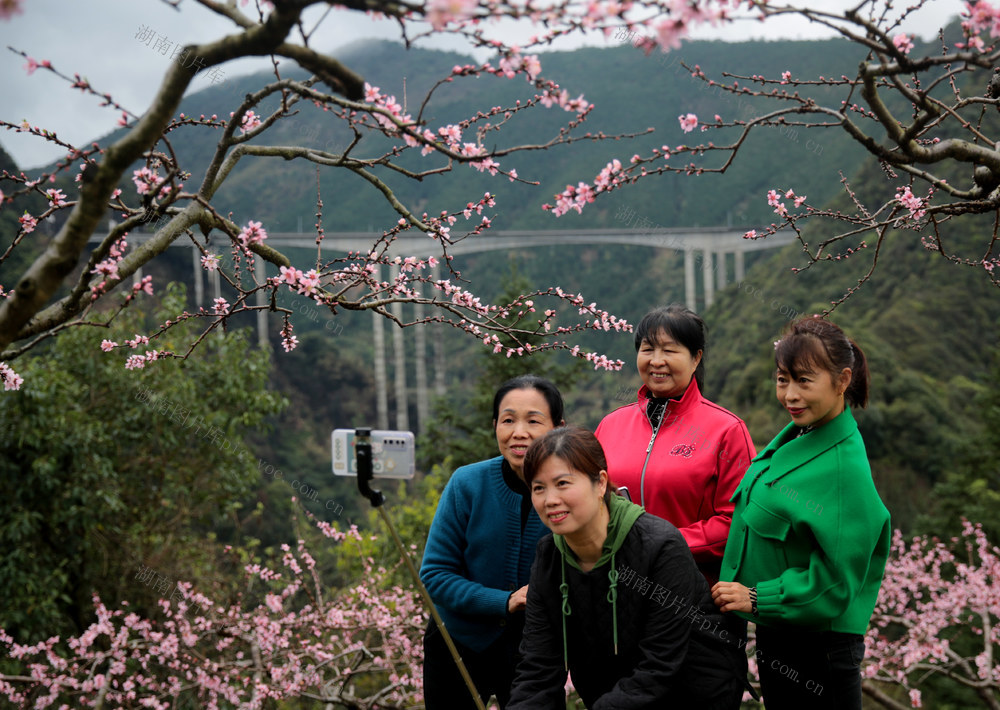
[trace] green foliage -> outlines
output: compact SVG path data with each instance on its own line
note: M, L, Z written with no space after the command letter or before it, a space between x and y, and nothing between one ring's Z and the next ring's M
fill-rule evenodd
M401 481L394 487L380 486L377 480L372 486L377 489L381 488L387 497L382 510L368 509L365 528L373 532L359 544L356 559L352 556L341 557L338 566L338 579L349 581L356 580L365 559L371 558L373 565L394 571L390 579L404 588L414 584L412 577L401 557L401 553L391 534L384 516L390 521L415 568L419 570L427 537L440 497L453 469L450 460L446 460L440 465L434 465L427 474L412 481Z
M335 476L331 472L330 434L333 429L363 425L374 420L374 401L371 368L365 365L359 346L363 336L356 332L369 319L358 316L351 320L339 314L328 323L340 324L342 320L350 325L342 332L329 328L296 328L300 341L295 350L286 353L278 349L269 375L271 387L287 395L289 406L274 421L273 432L257 432L250 437L261 474L261 485L246 502L247 511L259 507L258 513L227 525L220 535L232 536L238 534L259 539L266 548L295 541L290 517L297 504L320 519L343 527L364 520L367 504L357 492L355 479Z
M988 538L995 543L1000 541L1000 466L995 455L1000 446L1000 355L998 355L986 388L974 399L972 409L980 419L980 426L971 432L961 453L934 486L926 513L918 519L917 528L918 532L945 540L962 535L962 518L981 523Z
M267 390L268 355L249 346L243 333L212 334L188 360L164 360L130 373L122 366L129 350L101 353L101 338L123 341L149 328L135 304L106 331L79 327L62 333L51 348L16 361L26 384L0 399L0 430L4 431L0 469L4 498L0 514L0 543L5 551L0 564L0 625L21 641L80 631L92 612L91 596L96 591L110 605L127 598L135 609L148 610L163 593L135 579L143 564L165 579L196 581L210 587L224 584L211 568L213 522L238 513L238 502L257 482L257 467L242 439L283 407L283 399ZM149 345L150 349L181 351L195 324L183 323ZM156 323L184 309L184 289L168 286Z

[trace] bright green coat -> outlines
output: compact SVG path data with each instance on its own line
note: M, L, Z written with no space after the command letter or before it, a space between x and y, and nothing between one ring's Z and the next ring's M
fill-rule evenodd
M757 586L758 618L740 615L766 626L791 626L811 630L864 634L874 608L889 551L891 532L889 514L875 489L863 441L849 409L816 430L796 438L799 428L791 423L754 459L732 498L736 505L721 568L721 581L736 581L748 587Z

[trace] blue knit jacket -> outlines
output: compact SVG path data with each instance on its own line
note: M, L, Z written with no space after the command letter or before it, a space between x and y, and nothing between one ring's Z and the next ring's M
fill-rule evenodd
M507 622L507 602L511 593L528 583L537 541L549 532L535 513L528 515L523 535L521 531L521 496L504 482L502 470L503 457L499 457L460 467L455 471L445 487L430 529L421 567L420 576L448 630L455 639L476 652L481 652L499 638Z

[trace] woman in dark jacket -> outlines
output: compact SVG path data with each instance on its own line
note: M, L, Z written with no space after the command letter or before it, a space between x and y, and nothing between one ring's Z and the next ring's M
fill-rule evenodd
M567 671L586 706L591 710L676 707L703 710L739 708L745 677L745 654L738 643L726 643L720 615L711 600L708 585L696 566L685 540L674 526L618 496L608 481L605 456L598 440L584 428L557 428L532 443L522 468L535 510L554 535L540 540L528 587L525 629L521 645L522 659L518 666L508 710L564 708Z

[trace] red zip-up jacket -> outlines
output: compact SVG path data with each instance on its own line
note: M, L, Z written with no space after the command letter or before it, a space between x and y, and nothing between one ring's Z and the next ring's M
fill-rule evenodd
M703 397L693 377L680 400L666 400L666 407L649 406L650 393L645 384L638 390L637 402L619 408L606 416L595 431L606 454L610 480L617 486L627 486L630 497L648 512L671 522L683 535L699 567L710 583L717 581L734 508L731 498L756 452L746 426L739 417Z

